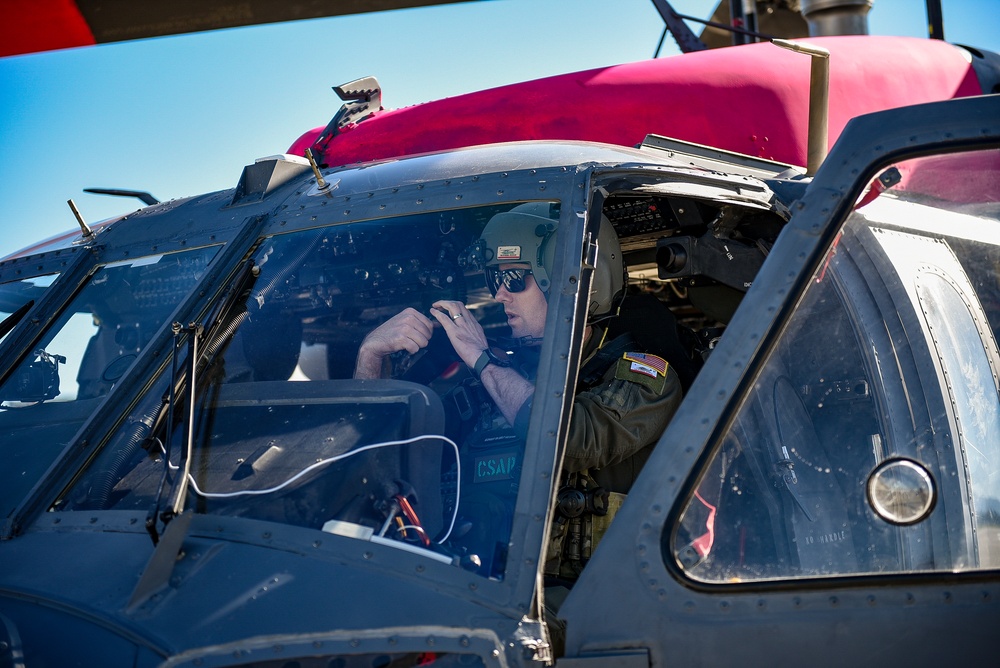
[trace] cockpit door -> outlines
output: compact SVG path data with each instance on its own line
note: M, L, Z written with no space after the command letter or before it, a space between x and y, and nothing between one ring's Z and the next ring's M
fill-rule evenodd
M563 666L767 665L938 664L984 657L1000 618L1000 409L1000 100L998 95L884 111L851 121L800 202L718 345L708 360L560 613L568 628Z

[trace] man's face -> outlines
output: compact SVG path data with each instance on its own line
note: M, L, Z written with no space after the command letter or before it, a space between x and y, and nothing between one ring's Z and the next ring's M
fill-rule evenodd
M510 292L505 286L501 285L494 298L503 305L514 338L531 337L541 338L544 334L544 328L547 312L547 302L544 294L538 287L532 275L527 275L525 279L525 287L523 291L514 293ZM513 264L501 264L500 269L530 268L529 264L515 263Z

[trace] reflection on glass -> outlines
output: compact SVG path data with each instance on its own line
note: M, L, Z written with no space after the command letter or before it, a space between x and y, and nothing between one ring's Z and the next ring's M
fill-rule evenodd
M492 340L502 344L523 376L533 381L539 353L538 342L517 346L501 305L490 296L481 270L461 261L492 216L513 206L508 204L312 229L268 238L262 242L232 304L224 306L218 324L207 333L193 399L186 388L174 401L174 423L162 398L168 392L169 378L160 378L128 423L56 506L59 510L167 509L189 469L187 507L201 513L239 516L312 528L355 539L385 543L498 579L503 578L523 456L524 436L503 419L474 373L458 357L439 324L427 344L412 355L404 350L385 358L382 378L354 379L360 344L372 330L409 307L430 318L431 305L440 300L462 301ZM196 405L193 425L186 424L187 405ZM192 452L185 457L189 426Z
M1000 565L1000 452L1000 396L997 391L996 369L992 367L986 350L997 347L993 337L977 328L970 308L957 293L954 284L932 273L921 281L918 294L934 336L935 347L948 380L946 384L955 413L962 450L968 469L974 511L979 531L981 565Z
M53 461L180 302L198 280L217 249L209 248L100 266L0 387L0 459L5 463L0 472L0 509L6 517Z
M59 274L50 274L7 283L0 285L0 344L20 322L29 309L40 299L47 289L57 278Z
M977 153L927 157L898 164L884 172L894 176L861 198L797 304L685 508L664 556L696 580L721 583L878 573L996 568L1000 559L1000 329L1000 150ZM919 474L905 489L898 487L901 471ZM882 473L868 477L882 463Z

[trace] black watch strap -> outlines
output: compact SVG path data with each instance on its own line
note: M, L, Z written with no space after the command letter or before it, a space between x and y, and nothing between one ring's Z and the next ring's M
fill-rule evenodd
M476 378L479 379L484 369L490 364L495 364L501 367L511 367L511 359L505 354L501 357L488 348L483 350L472 369Z
M481 354L475 363L472 370L476 378L480 380L482 372L489 364L493 363L493 360L489 354L488 350L483 350Z

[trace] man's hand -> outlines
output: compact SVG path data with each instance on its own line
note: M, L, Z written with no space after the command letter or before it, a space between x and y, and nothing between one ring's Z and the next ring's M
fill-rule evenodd
M434 303L430 313L440 323L456 352L466 365L472 368L484 350L489 346L483 329L475 318L462 302L456 301L443 300Z
M359 350L354 377L361 379L382 377L384 357L401 350L416 353L428 345L434 330L434 321L412 308L407 308L375 329L366 336ZM472 368L488 345L484 330L462 302L442 299L432 305L431 313L446 333L456 353L468 367ZM534 390L533 384L512 369L490 365L484 371L480 380L509 423L513 424L518 411Z
M456 301L439 301L434 303L431 313L439 322L448 336L456 352L466 365L472 368L489 344L481 326L463 303ZM502 368L495 365L488 365L479 379L509 424L513 425L518 411L524 403L534 392L534 385L511 368Z
M405 350L413 354L427 346L433 333L434 326L431 320L413 308L407 308L370 332L363 341L359 350L354 376L356 378L382 378L383 359L387 356L398 351Z

